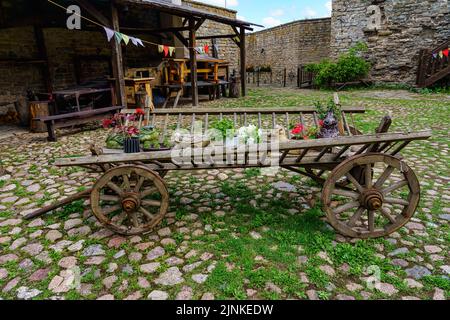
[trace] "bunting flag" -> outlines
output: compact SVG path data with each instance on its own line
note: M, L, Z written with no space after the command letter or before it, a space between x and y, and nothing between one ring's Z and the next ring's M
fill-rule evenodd
M435 60L438 56L438 54L437 53L433 53L432 55Z
M123 39L122 36L123 35L119 32L115 32L115 36L118 43L120 44Z
M125 35L126 34L121 34L123 40L126 45L128 45L128 44L130 40L129 36Z
M164 49L164 46L162 45L158 45L158 51L159 53L163 53Z
M107 36L108 41L109 43L114 35L114 31L106 27L103 27L105 31Z
M169 47L169 55L172 56L173 56L173 54L175 51L175 47Z
M133 44L133 45L138 46L137 38L133 37L130 36L130 39Z
M144 47L145 47L145 46L142 41L141 39L137 38L135 38L137 43L141 46Z
M164 56L167 57L169 52L169 47L165 45L163 49L164 53Z
M439 57L442 59L444 55L443 56L443 51L440 51L439 53Z
M449 48L445 49L442 51L444 56L448 57L449 55L449 49L447 49Z
M206 44L204 47L204 52L207 54L209 54L209 46Z

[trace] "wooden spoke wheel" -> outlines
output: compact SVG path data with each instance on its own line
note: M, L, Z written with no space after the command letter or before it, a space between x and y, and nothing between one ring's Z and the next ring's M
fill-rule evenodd
M115 167L107 171L95 184L91 193L91 207L94 214L99 221L107 228L117 233L124 235L135 235L149 232L161 222L167 212L169 203L169 194L166 186L159 174L143 166L123 165L124 166Z
M348 159L340 164L332 171L324 185L322 199L324 207L328 220L335 229L344 235L357 238L374 238L389 235L405 225L412 217L418 205L420 198L420 187L417 177L410 167L396 157L384 154L363 154ZM344 181L348 182L344 189L338 186Z

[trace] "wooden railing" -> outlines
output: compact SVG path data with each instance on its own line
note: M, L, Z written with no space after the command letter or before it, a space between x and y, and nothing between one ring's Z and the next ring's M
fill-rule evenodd
M419 65L417 79L417 85L420 87L427 87L433 84L439 80L450 74L450 65L449 56L439 54L444 50L448 50L450 46L450 41L448 41L431 50L429 49L422 49L420 53L419 60Z

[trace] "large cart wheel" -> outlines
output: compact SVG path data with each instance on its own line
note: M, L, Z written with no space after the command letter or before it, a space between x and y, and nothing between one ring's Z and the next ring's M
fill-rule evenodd
M322 196L323 205L329 222L339 232L346 236L358 238L374 238L389 235L405 225L412 217L418 205L420 198L420 186L414 171L402 161L395 157L384 154L364 154L347 159L339 165L332 171L324 185ZM345 179L347 183L345 189L338 187Z
M169 194L166 186L159 174L143 166L124 165L108 170L95 184L91 193L91 207L94 214L99 221L107 228L117 233L124 235L135 235L149 232L161 222L167 212L169 203Z

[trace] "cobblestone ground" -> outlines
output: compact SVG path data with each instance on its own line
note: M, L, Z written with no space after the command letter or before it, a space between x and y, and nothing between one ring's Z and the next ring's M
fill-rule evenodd
M24 221L23 215L93 184L97 176L76 168L58 168L52 165L55 158L71 155L87 155L89 143L94 142L102 145L106 134L103 130L89 131L63 137L56 143L46 143L43 135L26 134L0 141L0 163L7 172L0 173L0 297L4 299L288 299L448 299L450 294L449 265L450 218L449 125L450 97L445 95L420 95L402 91L366 91L346 91L340 95L344 105L361 104L367 107L368 113L355 117L364 132L373 132L383 114L392 113L394 120L394 129L413 130L432 128L435 136L429 141L412 143L403 155L418 174L422 188L421 204L412 221L399 231L384 239L357 241L336 234L326 222L318 204L321 188L307 179L283 170L274 176L262 175L259 170L238 170L186 172L172 172L166 177L171 193L171 206L166 220L154 233L127 238L112 234L97 223L86 203L79 201L33 221ZM329 92L270 89L253 90L245 100L223 100L209 103L213 106L277 106L311 105L316 99L330 97Z

